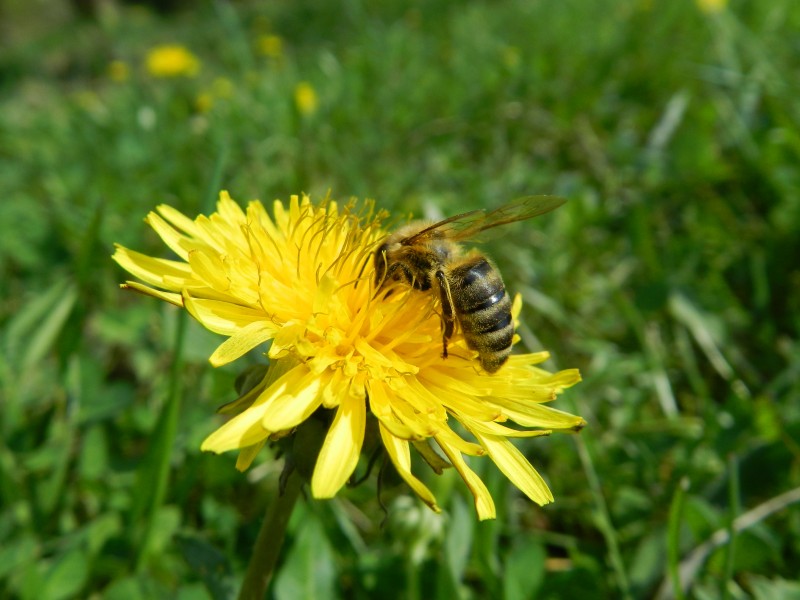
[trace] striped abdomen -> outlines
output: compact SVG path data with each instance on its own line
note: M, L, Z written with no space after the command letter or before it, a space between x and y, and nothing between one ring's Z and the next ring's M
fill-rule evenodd
M511 313L511 302L507 294L499 272L482 256L476 256L468 259L462 264L451 269L449 278L454 308L468 346L479 353L479 357L482 367L488 372L493 373L502 366L510 354L514 329Z

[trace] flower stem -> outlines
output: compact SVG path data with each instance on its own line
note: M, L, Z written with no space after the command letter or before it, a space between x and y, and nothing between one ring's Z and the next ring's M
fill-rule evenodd
M257 538L238 598L240 600L263 600L268 585L272 577L275 566L279 557L291 513L301 490L303 479L294 469L285 481L285 487L269 506Z

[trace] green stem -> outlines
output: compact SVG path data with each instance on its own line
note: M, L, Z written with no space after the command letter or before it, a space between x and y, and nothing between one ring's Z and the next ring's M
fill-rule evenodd
M239 600L263 600L268 585L270 581L282 547L289 519L296 501L300 495L303 479L294 469L287 479L283 492L274 499L267 511L250 559L239 596Z
M676 600L683 600L685 596L680 579L680 537L683 521L683 508L685 503L685 499L689 484L687 479L683 479L678 484L674 493L669 511L667 541L668 569L668 576L672 584L672 591Z
M633 597L621 552L619 546L617 534L612 521L610 512L604 496L601 483L593 462L591 446L592 440L590 435L583 434L577 438L576 443L591 492L595 502L596 518L597 524L606 542L612 568L616 575L621 597L627 600L631 600ZM584 415L589 411L583 411Z
M153 442L149 450L143 466L137 474L137 490L149 490L149 493L139 493L139 501L134 506L133 513L145 517L137 550L136 565L137 570L141 570L144 566L149 553L151 540L159 510L165 501L169 481L170 461L177 434L181 403L182 387L181 375L183 368L183 341L185 336L187 315L182 311L176 316L173 360L170 372L169 388L167 401L163 407L153 437Z
M737 533L734 525L735 521L738 516L741 509L740 502L740 490L738 464L735 455L730 455L728 459L729 471L729 505L730 509L728 527L728 542L725 547L724 573L725 575L720 583L720 597L726 600L731 597L729 584L733 578L733 574L735 554L735 545Z

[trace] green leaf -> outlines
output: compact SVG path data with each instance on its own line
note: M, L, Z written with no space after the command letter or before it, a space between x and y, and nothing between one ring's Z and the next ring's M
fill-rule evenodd
M40 550L40 546L36 538L31 535L27 534L15 539L4 539L3 543L0 547L0 582L10 575L14 572L20 569L21 565L35 561Z
M754 600L800 600L800 581L795 581L779 578L769 579L765 577L757 575L752 575L746 579L752 593Z
M29 455L26 465L33 470L44 472L46 476L35 481L36 488L34 498L43 514L51 514L59 505L68 476L68 471L73 455L72 450L76 434L76 430L71 422L55 418L51 423L48 433L47 441L36 453Z
M447 525L445 543L445 558L450 575L455 584L461 581L470 556L476 519L465 503L460 497L456 496L450 508L450 519Z
M18 312L9 323L6 335L6 351L10 361L19 369L24 371L38 364L52 347L70 314L77 299L77 292L74 286L65 279L52 284L47 291L39 293Z
M40 598L44 600L59 600L76 597L87 581L89 573L89 566L88 557L83 549L75 549L60 557L44 576L44 583Z
M133 577L128 577L123 579L119 579L111 583L103 592L103 596L104 600L148 600L153 597L147 592L146 587L139 578Z
M286 559L274 581L274 595L277 600L295 600L299 598L312 598L316 600L325 600L335 598L336 571L334 554L321 523L314 513L308 511L287 554Z
M181 524L182 512L179 507L171 505L166 505L158 508L153 517L153 528L150 540L150 549L156 554L163 552L165 548L169 546L174 536Z
M230 563L226 556L215 547L205 540L195 536L181 535L177 537L176 542L184 558L194 573L202 579L209 593L214 600L227 600L234 597L236 588Z
M105 430L99 426L95 426L89 428L82 436L80 453L78 463L78 469L81 475L82 479L91 480L95 480L101 478L108 469L108 445Z
M503 600L526 600L536 597L536 593L543 583L545 572L546 553L542 541L536 538L525 537L517 538L518 543L513 546L506 558L503 574Z
M86 525L85 532L85 538L88 551L93 557L100 552L109 539L117 535L122 531L124 526L120 514L109 510L94 519Z

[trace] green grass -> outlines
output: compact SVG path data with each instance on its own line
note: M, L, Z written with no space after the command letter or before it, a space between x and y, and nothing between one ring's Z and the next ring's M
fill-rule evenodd
M486 247L525 304L521 334L527 348L552 351L551 368L579 367L585 379L556 403L590 421L580 436L556 436L526 443L524 449L549 480L557 502L543 509L528 503L491 465L477 464L498 505L498 521L478 524L463 484L451 473L427 479L445 510L438 517L398 486L383 491L389 514L384 523L373 479L333 500L298 504L271 597L648 598L683 574L689 598L789 597L800 589L800 515L795 492L800 484L800 119L797 36L800 8L795 1L732 2L726 11L706 16L691 1L500 2L213 2L165 15L108 2L93 22L42 1L4 3L0 31L7 40L0 60L0 278L0 596L27 598L225 598L236 592L282 464L267 452L246 475L233 469L235 457L200 454L200 442L220 423L214 409L233 398L238 366L213 370L206 360L220 339L153 300L119 291L124 275L109 259L114 241L159 256L167 252L141 218L163 201L191 215L212 210L216 191L227 188L237 200L287 198L294 193L367 197L400 214L447 215L537 192L569 197L568 205ZM184 44L203 62L196 78L152 79L142 67L147 50L160 43ZM310 116L297 111L292 94L301 80L314 86L320 107ZM281 35L284 55L275 60L257 52L263 34ZM107 74L112 59L128 63L130 78L114 83ZM198 110L198 95L216 94L209 112Z

